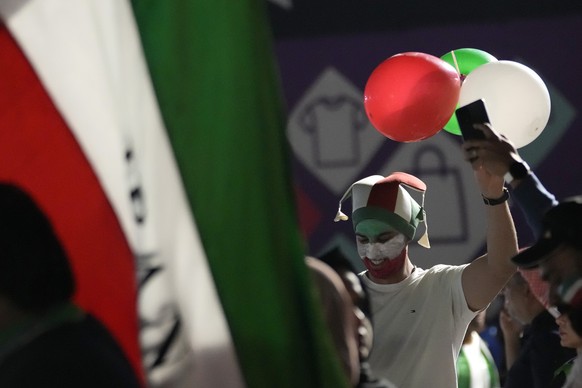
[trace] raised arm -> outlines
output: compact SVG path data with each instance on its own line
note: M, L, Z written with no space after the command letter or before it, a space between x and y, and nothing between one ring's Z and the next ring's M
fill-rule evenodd
M487 221L487 254L471 262L463 272L462 280L463 288L468 306L475 311L485 308L498 293L515 271L515 267L510 260L518 251L517 237L513 221L506 199L508 194L504 186L503 176L492 173L485 167L477 155L471 154L470 159L478 185L484 198L484 203Z

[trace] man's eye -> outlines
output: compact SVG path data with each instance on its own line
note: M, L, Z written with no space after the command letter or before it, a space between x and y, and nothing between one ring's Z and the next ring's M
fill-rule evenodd
M398 234L391 232L387 232L389 233L385 233L378 236L377 241L377 242L382 243L384 243L394 238Z
M366 244L370 241L366 238L357 238L358 243L362 244Z

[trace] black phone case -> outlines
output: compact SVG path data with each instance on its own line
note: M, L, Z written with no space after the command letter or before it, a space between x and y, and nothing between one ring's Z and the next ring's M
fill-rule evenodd
M480 99L459 108L455 112L460 129L464 140L477 139L484 139L485 137L482 131L474 128L472 124L481 123L490 123L484 101Z

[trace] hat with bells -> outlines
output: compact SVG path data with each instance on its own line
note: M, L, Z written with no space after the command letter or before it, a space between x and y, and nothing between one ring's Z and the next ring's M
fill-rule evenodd
M419 245L429 249L428 228L426 222L426 216L424 208L424 196L426 189L426 184L418 178L409 174L401 172L396 172L386 177L376 175L370 176L353 183L340 200L338 210L334 221L344 221L349 219L341 210L342 202L352 195L352 222L355 229L360 222L367 219L375 219L385 222L412 240L416 232L419 222L423 221L425 225L425 232L418 241ZM414 200L405 187L422 193L422 204L420 205Z

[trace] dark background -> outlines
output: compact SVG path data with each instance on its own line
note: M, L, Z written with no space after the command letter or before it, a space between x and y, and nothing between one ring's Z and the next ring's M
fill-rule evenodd
M551 17L579 13L582 9L582 3L577 0L556 0L534 1L518 0L458 1L378 0L292 0L292 8L287 9L269 2L269 10L275 39L284 39L302 37L309 38L322 35L338 35L368 32L381 32L431 26L439 26L459 23L486 22L503 22L527 18Z

